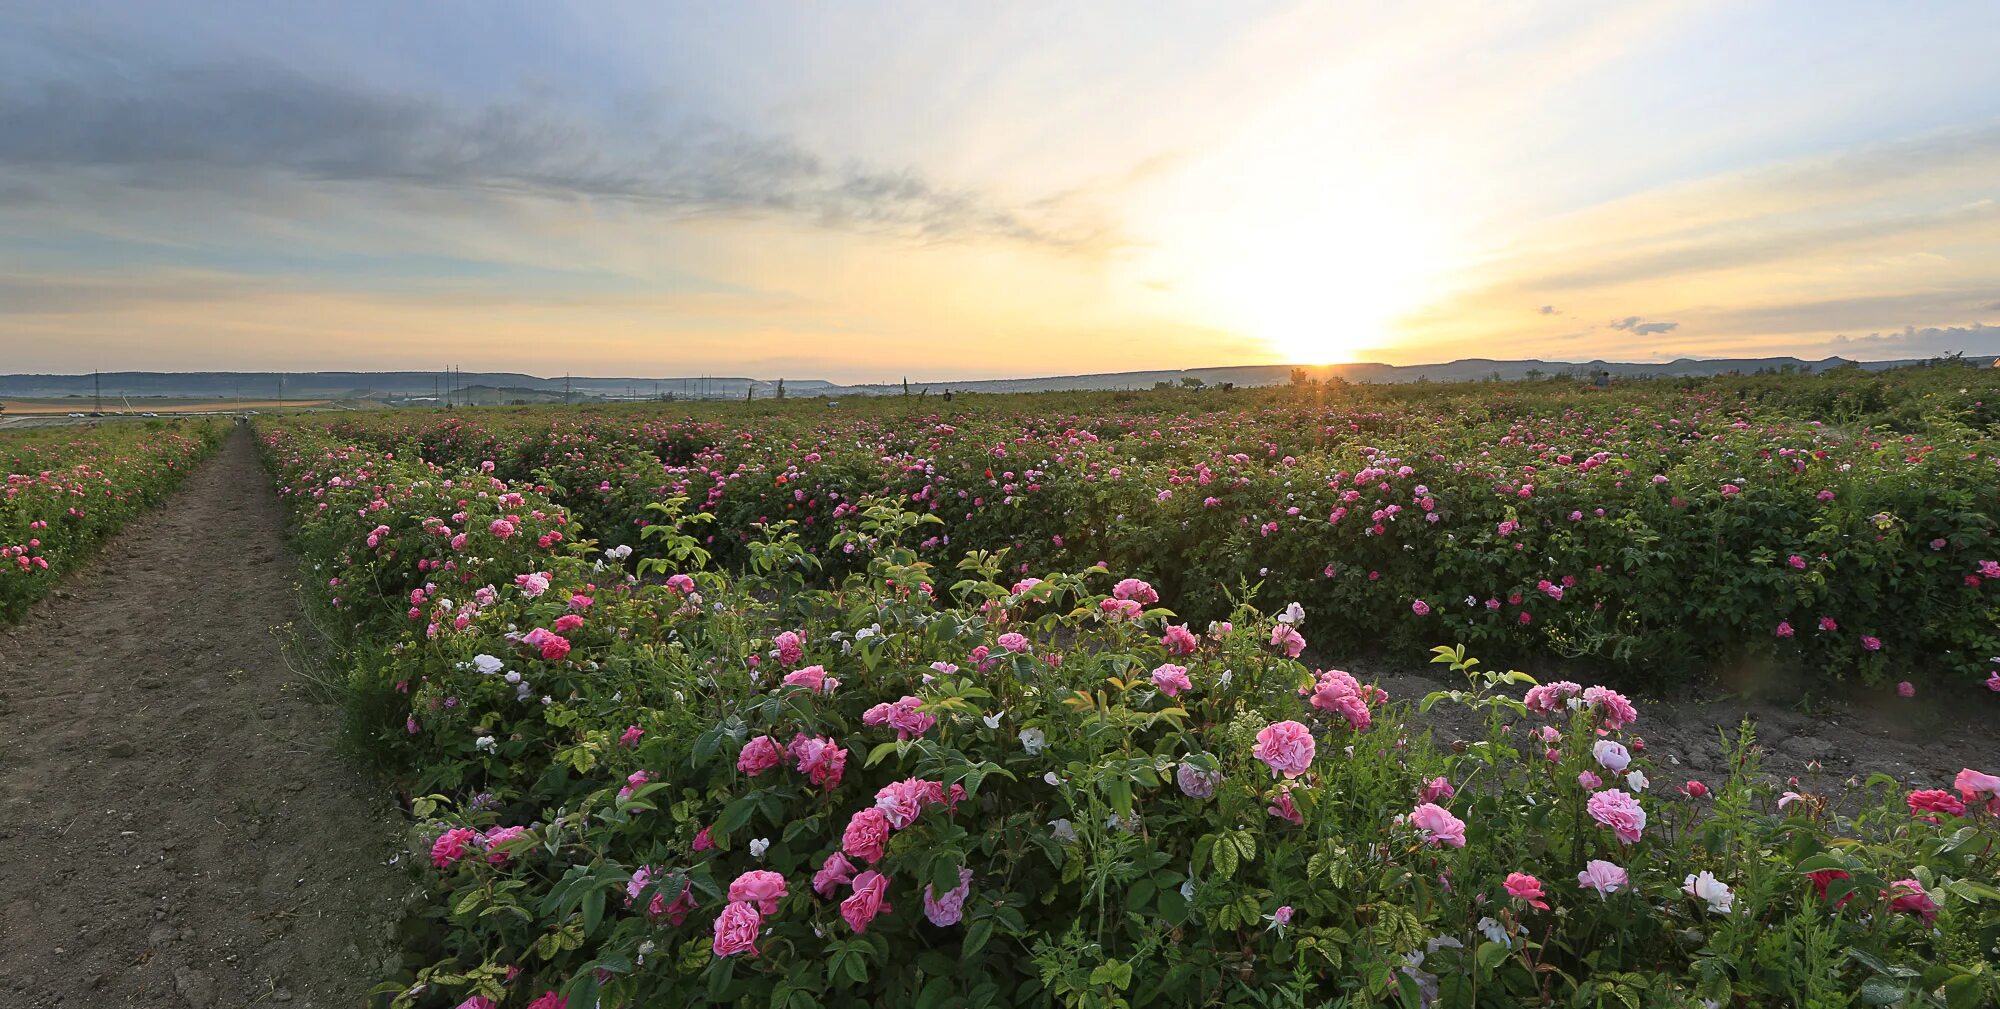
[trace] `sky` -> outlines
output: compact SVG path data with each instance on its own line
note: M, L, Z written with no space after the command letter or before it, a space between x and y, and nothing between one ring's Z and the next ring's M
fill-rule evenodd
M1783 355L1880 359L2000 349L2000 3L1607 3L896 3L180 2L0 1L0 371L504 369L538 374L957 379L1265 363L1432 362L1464 357L1627 360Z

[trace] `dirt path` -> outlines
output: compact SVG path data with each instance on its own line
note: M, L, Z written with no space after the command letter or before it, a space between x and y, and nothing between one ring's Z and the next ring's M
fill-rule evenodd
M389 928L403 887L400 874L385 864L394 851L395 811L332 750L337 713L311 699L285 660L279 628L298 617L278 507L246 432L237 432L164 508L136 521L18 627L0 634L0 1002L12 1006L357 1006L391 953Z

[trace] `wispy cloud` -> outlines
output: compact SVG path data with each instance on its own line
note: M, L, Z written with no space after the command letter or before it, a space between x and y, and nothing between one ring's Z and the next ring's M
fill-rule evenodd
M1610 322L1611 328L1628 332L1636 336L1656 335L1672 331L1680 326L1678 322L1644 322L1639 316L1632 316Z
M1877 359L1898 356L1923 357L1960 352L1977 356L2000 354L2000 326L1973 324L1968 326L1926 327L1905 326L1901 331L1872 333L1862 336L1837 336L1826 345L1836 354Z
M228 192L248 180L347 183L559 200L628 202L671 216L766 214L842 229L931 241L993 238L1071 248L1096 238L1095 230L1060 220L1060 207L1016 205L993 195L939 183L914 170L825 158L785 136L739 128L655 101L629 102L614 122L524 98L472 106L317 79L267 64L234 63L12 85L0 91L0 167L52 176L79 171L134 187ZM0 192L0 201L49 198L48 190L21 183Z

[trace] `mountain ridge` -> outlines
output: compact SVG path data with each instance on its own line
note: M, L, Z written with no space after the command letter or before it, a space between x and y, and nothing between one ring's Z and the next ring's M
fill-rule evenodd
M1928 359L1861 361L1835 356L1814 361L1783 356L1758 358L1680 358L1667 362L1558 361L1473 358L1418 365L1393 365L1371 362L1330 365L1245 365L970 380L846 383L807 378L762 379L743 376L608 377L541 377L515 372L461 372L453 376L431 371L189 372L125 371L90 374L0 374L0 397L35 399L104 396L269 399L445 399L481 389L476 401L489 401L510 390L542 399L563 394L588 399L727 399L774 395L780 380L791 395L876 395L909 392L1010 392L1139 389L1194 380L1206 385L1266 386L1288 383L1296 367L1312 378L1374 383L1515 380L1540 376L1695 377L1787 369L1810 374L1851 365L1872 371L1927 363ZM1966 362L1991 366L1994 357L1976 357Z

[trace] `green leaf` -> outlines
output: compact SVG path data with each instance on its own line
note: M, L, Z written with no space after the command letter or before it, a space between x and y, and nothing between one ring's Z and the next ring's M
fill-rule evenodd
M594 886L583 898L583 927L586 935L594 932L603 917L606 895L601 886Z
M994 928L994 921L990 918L980 918L969 927L960 951L961 958L969 959L983 948L990 938Z
M1505 944L1487 941L1481 943L1476 952L1476 961L1479 968L1482 972L1490 972L1507 959L1513 950Z
M1870 1006L1887 1006L1899 1003L1904 998L1905 988L1890 979L1878 976L1867 979L1861 987L1859 994L1863 1003Z
M1089 979L1090 985L1109 985L1121 992L1129 987L1133 971L1129 964L1116 960L1110 960L1094 969Z

